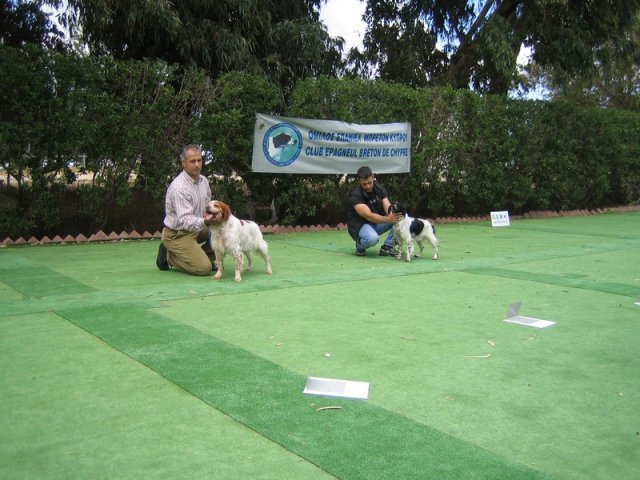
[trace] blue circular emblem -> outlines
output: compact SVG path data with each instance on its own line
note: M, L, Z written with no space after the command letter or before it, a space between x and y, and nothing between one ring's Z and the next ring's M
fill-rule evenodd
M273 126L265 133L262 143L263 152L267 160L275 166L283 167L292 164L298 157L302 149L303 141L300 131L293 125L289 123L280 123Z

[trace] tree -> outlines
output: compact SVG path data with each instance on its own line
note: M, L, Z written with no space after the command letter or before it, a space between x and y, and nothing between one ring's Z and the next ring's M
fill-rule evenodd
M635 111L640 111L640 14L638 14L634 23L626 34L618 38L607 41L596 50L595 55L596 59L592 69L574 78L568 79L564 78L551 69L544 69L535 64L531 65L528 70L528 74L532 81L544 84L553 98L564 99L577 103L624 109Z
M22 1L0 0L0 45L20 48L28 44L35 44L51 48L62 49L61 32L41 9L42 1Z
M446 61L446 56L436 48L437 38L435 32L425 27L416 11L408 6L403 7L397 2L369 2L365 15L369 28L363 40L364 52L353 49L348 56L353 71L366 78L376 76L382 79L396 81L404 84L418 87L427 85L433 81L434 77L441 75Z
M176 2L168 0L68 0L69 7L61 18L73 35L80 35L92 53L109 53L117 59L136 59L149 58L162 59L172 64L203 67L215 78L226 72L238 70L254 73L264 73L284 86L290 86L294 79L323 73L334 74L340 67L342 41L329 36L319 19L319 0L284 0L280 1L230 0L197 0ZM60 6L61 0L47 0L53 6Z
M517 57L522 46L532 51L532 60L542 67L552 69L560 77L571 78L593 68L595 54L599 47L624 35L640 6L640 0L479 0L461 1L441 0L368 0L365 17L369 26L364 39L364 52L352 51L350 57L352 69L365 67L386 79L401 81L419 64L423 70L422 76L413 74L408 75L416 84L446 84L458 88L474 87L477 91L493 93L507 93L517 81ZM401 53L394 50L398 44L404 46ZM416 63L416 57L424 61Z

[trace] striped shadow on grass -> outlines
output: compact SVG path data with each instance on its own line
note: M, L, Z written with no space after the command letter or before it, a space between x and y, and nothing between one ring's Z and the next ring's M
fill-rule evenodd
M533 272L523 271L494 267L465 270L467 273L507 278L534 282L565 287L576 288L626 296L632 296L637 294L637 287L631 284L626 284L610 282L605 282L588 278L586 276L576 275L574 276L549 273Z
M0 280L29 298L37 298L62 294L69 295L90 293L96 290L67 276L61 274L53 270L31 262L23 257L16 255L4 255L0 267Z
M158 314L133 306L112 306L106 308L88 307L63 310L58 314L151 369L213 407L339 478L375 478L502 479L536 479L547 478L543 473L508 461L492 453L364 401L303 396L305 377L193 328L170 320ZM342 408L317 411L324 406L336 406ZM172 442L169 438L157 440Z

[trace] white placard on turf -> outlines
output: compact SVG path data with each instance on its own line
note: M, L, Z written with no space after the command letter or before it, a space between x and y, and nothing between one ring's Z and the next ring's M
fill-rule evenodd
M369 382L343 380L327 378L314 377L308 376L303 394L360 399L367 399L369 392Z
M491 217L492 227L499 227L510 226L509 211L495 211L490 213Z
M532 327L537 328L545 328L556 324L556 322L530 317L520 316L519 312L522 302L513 303L509 306L507 314L504 320L505 322L518 324Z

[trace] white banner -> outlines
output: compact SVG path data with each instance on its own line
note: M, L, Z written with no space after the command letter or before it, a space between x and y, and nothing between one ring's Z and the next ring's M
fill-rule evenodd
M333 121L271 116L261 114L257 114L254 132L252 167L253 172L276 173L335 174L354 174L360 166L367 165L376 173L406 173L410 171L411 123L400 123L365 125Z

